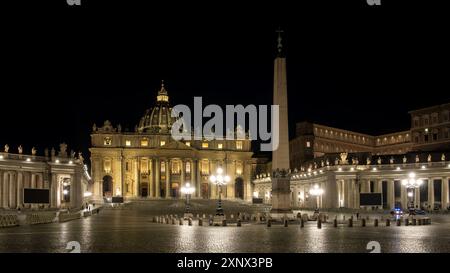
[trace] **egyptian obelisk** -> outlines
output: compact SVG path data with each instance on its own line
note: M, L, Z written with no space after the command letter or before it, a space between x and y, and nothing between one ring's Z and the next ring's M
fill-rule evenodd
M276 143L272 152L272 168L273 172L272 179L272 205L271 214L272 218L292 217L291 200L290 180L288 172L289 168L289 142L288 119L288 104L287 89L286 66L286 59L283 50L281 32L279 29L278 34L277 56L274 61L274 79L273 104L279 106L279 120L273 119L273 128L278 126L279 132L279 138L278 147L275 148Z

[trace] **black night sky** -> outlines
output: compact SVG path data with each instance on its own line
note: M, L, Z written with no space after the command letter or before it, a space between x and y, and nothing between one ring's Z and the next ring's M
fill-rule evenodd
M273 83L273 59L275 55L276 37L275 30L280 26L284 29L288 68L289 119L293 136L295 122L306 120L370 134L381 134L410 128L408 110L449 102L449 59L448 23L443 14L429 12L425 6L407 6L393 7L385 0L380 8L368 6L364 1L336 1L332 4L289 4L278 1L269 1L265 4L254 2L245 6L239 2L172 3L141 6L125 2L82 0L82 7L68 7L64 1L7 7L2 11L11 15L2 17L1 90L0 122L1 126L0 148L7 142L15 153L20 143L29 154L32 146L36 146L40 155L45 147L55 146L64 141L74 150L87 152L92 124L102 125L105 118L132 131L145 110L153 105L161 79L165 80L172 104L191 104L194 96L203 96L203 104L271 104Z

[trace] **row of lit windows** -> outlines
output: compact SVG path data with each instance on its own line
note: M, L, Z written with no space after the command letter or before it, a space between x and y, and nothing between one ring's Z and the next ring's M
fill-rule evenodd
M140 146L144 147L148 147L149 145L149 139L145 138L140 140ZM112 141L111 137L105 137L104 140L104 145L106 146L110 146L112 145ZM236 141L236 149L238 150L242 150L243 148L243 142L241 141ZM209 148L209 143L207 142L202 142L202 148L206 148L205 149ZM131 145L131 140L126 140L125 142L125 146L130 147ZM223 149L223 143L218 143L216 147L218 149ZM166 141L162 140L160 142L160 146L164 146L166 145ZM186 143L185 141L185 145L190 146L191 146L191 143L187 141Z
M366 143L366 140L368 140L368 138L346 133L340 132L335 131L326 129L325 130L321 128L319 130L316 126L315 130L318 135L329 137L334 137L332 136L339 137L341 138L339 139L352 140L359 143Z
M439 123L439 113L432 113L430 119L430 115L424 115L421 117L414 117L414 123L413 125L414 127L425 126ZM442 111L444 112L440 113L443 122L448 122L450 119L450 112L448 111Z
M205 159L200 161L200 171L202 175L210 175L210 161ZM181 161L177 160L171 160L171 174L180 174L182 166ZM140 173L149 174L149 161L145 159L141 160ZM107 173L111 173L111 159L104 159L104 171ZM243 168L242 162L238 161L236 164L236 174L241 176ZM191 162L187 161L185 164L185 173L190 174L191 172ZM166 173L166 162L160 162L160 169L161 173ZM131 171L130 162L127 161L125 165L126 171Z

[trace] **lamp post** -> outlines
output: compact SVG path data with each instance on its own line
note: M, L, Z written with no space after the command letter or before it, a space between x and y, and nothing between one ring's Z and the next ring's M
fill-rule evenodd
M228 175L224 174L223 173L223 169L221 168L217 168L215 176L214 174L210 176L210 182L218 186L219 196L216 210L216 214L214 218L215 223L220 221L219 225L220 223L221 225L221 221L225 219L222 206L221 203L221 186L226 184L230 181L230 177Z
M314 213L318 213L319 209L319 199L322 194L323 194L324 190L321 188L320 188L318 184L315 184L312 189L310 189L309 193L311 194L309 195L316 196L316 207L317 205L316 212Z
M408 174L408 179L403 179L402 181L402 185L405 186L408 192L407 195L411 200L409 203L412 204L412 207L415 208L414 199L414 193L415 189L420 188L420 187L423 183L424 182L420 179L416 179L416 174L413 172L412 172Z
M181 188L181 192L186 196L185 210L184 217L185 219L192 218L193 216L193 215L190 211L190 207L189 203L191 194L193 194L195 190L195 188L191 186L189 182L188 182Z

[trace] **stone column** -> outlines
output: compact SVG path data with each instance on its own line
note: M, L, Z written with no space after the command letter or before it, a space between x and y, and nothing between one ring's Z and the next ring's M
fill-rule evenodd
M181 159L181 166L180 181L180 190L183 185L184 187L185 179L185 159Z
M31 174L31 183L30 187L33 189L36 189L36 174L32 173Z
M234 167L233 160L229 160L227 159L224 161L226 173L230 178L230 182L228 183L226 188L227 192L226 195L228 200L229 199L234 199L235 195L234 197L235 177L235 171Z
M442 206L441 208L442 210L446 210L449 204L449 186L448 177L444 177L442 178L441 195L441 202Z
M376 193L380 193L384 192L382 190L382 180L378 179L377 179L375 183L375 191Z
M245 186L244 191L245 197L244 195L244 200L249 202L251 201L253 196L251 184L251 163L250 165L248 161L246 163L244 160L243 164L244 168L243 170L244 178L244 186ZM293 211L289 209L290 214ZM290 200L288 201L287 204L290 204ZM279 198L279 199L283 197L281 196L277 197ZM282 206L278 205L279 208L283 207ZM290 181L289 183L289 190L290 188ZM289 198L290 199L290 193L289 195L288 194Z
M0 169L0 208L4 207L3 206L3 198L4 200L3 193L3 173Z
M23 174L22 172L18 172L17 177L17 192L16 190L17 196L17 206L19 207L23 207Z
M133 193L135 197L139 197L139 188L140 174L139 157L136 157L132 159L134 179L134 182L133 187L134 185Z
M16 192L16 188L17 184L15 183L17 182L16 179L17 176L15 172L11 173L10 172L9 190L9 208L14 209L17 207L16 198L17 194Z
M355 209L359 209L360 207L360 181L354 181L354 207Z
M199 183L198 182L195 175L196 173L196 161L195 161L191 159L190 162L191 166L190 173L190 177L192 186L195 188L195 192L194 192L193 196L197 197L199 196L199 192L200 190L198 186Z
M420 210L420 188L415 188L414 191L414 204L416 207L417 205Z
M73 174L71 174L70 177L70 207L75 207L76 203L76 196L77 192L76 187L75 178Z
M170 183L171 167L171 163L170 159L169 159L165 161L166 163L165 169L166 173L166 181L165 186L166 192L165 197L168 198L170 197Z
M159 158L154 158L155 174L155 196L156 198L160 198L161 197L160 184L160 173L161 169L160 160Z
M50 196L51 206L52 208L56 208L57 206L57 186L57 181L56 174L52 174L51 177L51 181L50 188L51 188L50 192Z
M392 209L395 207L395 190L394 179L393 181L392 179L387 181L387 203L389 208Z
M430 178L428 180L428 205L429 205L431 210L435 209L434 208L434 179Z
M197 197L201 198L201 183L202 183L201 179L202 179L200 167L201 163L200 159L196 159L195 162L195 166L196 172L195 170L196 178L195 176L196 184Z
M153 176L154 172L153 165L153 160L154 159L150 158L148 160L148 167L149 175L148 173L149 187L149 191L148 196L149 198L153 198L155 196L154 193L154 181Z
M405 186L401 185L400 187L401 191L401 203L402 209L407 209L408 207L408 203L407 188Z
M3 175L3 182L2 199L2 207L4 208L8 208L9 200L9 174L8 172L4 172Z
M211 199L215 199L218 198L217 191L218 186L212 183L210 183L211 187L210 193L210 197ZM216 167L217 167L214 161L215 160L209 160L210 171L210 175L212 174L216 175Z
M56 184L56 204L57 208L60 208L61 206L61 184L62 184L59 180L59 179L58 175L55 174L56 180L55 178Z

